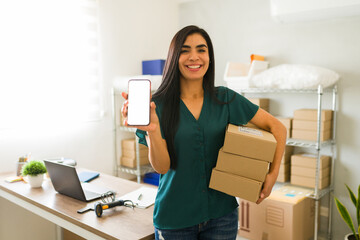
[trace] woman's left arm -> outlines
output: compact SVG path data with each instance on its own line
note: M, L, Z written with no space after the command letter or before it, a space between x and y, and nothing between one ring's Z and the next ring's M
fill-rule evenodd
M263 109L259 108L259 109L250 122L263 129L272 133L276 140L277 144L274 156L273 162L271 163L269 172L266 177L260 197L256 203L258 204L262 202L265 198L269 196L276 181L278 176L281 160L284 153L286 143L286 139L287 131L285 127L280 121L270 114Z

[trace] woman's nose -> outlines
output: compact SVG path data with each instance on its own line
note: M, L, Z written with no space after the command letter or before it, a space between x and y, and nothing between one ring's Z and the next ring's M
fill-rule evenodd
M189 59L194 61L198 59L199 58L197 52L195 51L191 51L190 54Z

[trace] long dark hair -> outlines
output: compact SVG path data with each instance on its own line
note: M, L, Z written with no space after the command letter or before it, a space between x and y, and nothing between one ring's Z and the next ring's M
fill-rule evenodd
M182 47L185 41L188 36L197 33L201 35L206 41L210 60L208 69L203 80L203 86L204 90L214 96L215 63L213 46L210 38L208 34L205 30L193 25L191 25L183 28L175 34L171 42L168 53L167 59L165 63L162 82L160 86L153 96L153 100L160 100L163 104L161 119L160 125L161 124L164 136L166 141L171 163L170 164L170 168L175 169L177 164L177 158L175 153L174 140L175 134L177 130L179 121L180 87L180 80L179 59Z

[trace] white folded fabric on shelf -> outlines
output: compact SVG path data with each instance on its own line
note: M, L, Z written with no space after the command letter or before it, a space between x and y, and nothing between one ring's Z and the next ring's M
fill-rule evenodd
M332 85L338 81L340 77L337 73L331 70L321 67L309 65L291 64L282 64L275 67L266 70L258 74L253 76L250 80L252 86L259 88L267 88L290 89L310 89L317 88L320 84L325 88Z

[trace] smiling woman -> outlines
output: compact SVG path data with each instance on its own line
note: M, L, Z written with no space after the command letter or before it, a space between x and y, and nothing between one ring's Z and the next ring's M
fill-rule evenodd
M1 70L0 77L0 104L1 108L0 128L38 125L71 123L80 121L101 119L101 77L98 29L98 19L97 12L98 4L96 0L71 1L54 1L36 0L32 1L17 0L13 1L0 1L0 24L2 31L0 50L1 54L0 61Z

